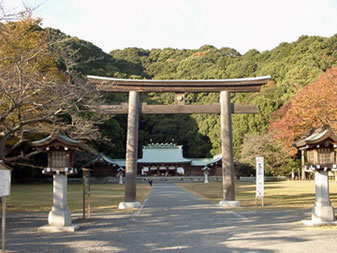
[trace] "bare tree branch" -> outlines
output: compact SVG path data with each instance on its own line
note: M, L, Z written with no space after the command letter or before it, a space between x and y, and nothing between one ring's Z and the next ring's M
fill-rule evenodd
M7 23L0 26L0 68L1 72L0 81L0 159L12 163L31 158L37 152L29 152L17 155L17 151L27 140L28 133L38 131L50 134L57 124L68 130L72 137L84 140L101 138L97 126L104 120L92 109L99 106L100 98L95 89L76 71L74 67L94 59L87 59L82 61L79 53L80 49L73 50L68 38L50 38L49 34L38 28L39 20L27 18L13 24ZM65 73L56 68L56 62L60 58L65 65ZM0 12L5 13L0 1Z

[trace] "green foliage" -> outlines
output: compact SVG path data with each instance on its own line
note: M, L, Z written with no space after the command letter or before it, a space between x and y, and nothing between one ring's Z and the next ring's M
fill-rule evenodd
M92 144L98 152L108 154L113 158L120 158L120 155L124 153L125 151L124 144L126 140L126 137L124 129L122 128L120 124L115 118L116 117L112 117L106 121L101 125L99 129L101 133L106 138L102 141L96 141L92 143Z
M211 148L208 138L204 135L198 133L198 126L193 118L192 118L187 115L143 115L140 119L140 124L139 141L140 145L145 145L149 143L149 141L157 143L176 143L184 146L184 155L187 157L205 157L209 156L209 151Z
M225 47L218 49L210 45L206 45L196 50L170 48L146 50L138 48L129 48L111 51L108 55L90 43L74 39L74 50L79 48L84 60L93 57L102 58L79 68L83 73L124 78L179 79L219 79L249 77L271 75L273 80L260 93L240 94L232 94L232 101L238 103L259 105L259 113L255 115L233 115L233 135L235 157L240 159L244 136L249 133L255 133L264 134L268 131L270 115L290 99L299 93L303 87L314 80L337 62L337 34L329 38L325 38L317 36L302 36L296 41L292 43L282 43L272 50L260 52L254 49L250 50L242 55L234 49ZM220 153L220 124L218 115L165 115L142 116L140 131L141 144L147 144L151 139L155 142L171 142L174 138L176 143L183 144L188 155L198 157ZM186 94L186 104L210 104L218 101L218 94L199 93L201 94ZM142 101L153 104L173 104L173 95L169 93L161 94L149 94L142 96ZM127 95L104 95L108 103L127 101ZM125 122L116 116L116 122L124 131L123 139L125 136ZM119 148L121 157L125 149ZM119 129L117 125L110 127ZM116 154L114 150L110 153Z

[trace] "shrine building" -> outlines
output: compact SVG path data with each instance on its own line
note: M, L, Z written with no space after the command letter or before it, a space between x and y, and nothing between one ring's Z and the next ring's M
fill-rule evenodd
M142 158L137 160L137 175L140 176L202 176L203 174L202 168L208 167L210 175L214 175L221 176L221 155L214 156L213 158L185 158L183 155L183 146L172 143L152 143L142 147ZM116 176L118 167L125 168L125 159L113 159L106 155L102 154L88 164L93 168L93 176L104 176L102 177Z

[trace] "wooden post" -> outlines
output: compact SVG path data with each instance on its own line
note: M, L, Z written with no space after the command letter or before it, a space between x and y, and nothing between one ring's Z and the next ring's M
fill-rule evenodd
M88 218L91 218L91 199L90 186L90 182L88 185L88 194L87 192L88 196Z
M301 161L302 171L302 175L301 179L304 180L306 179L306 176L304 168L305 166L305 151L303 150L301 150Z
M85 219L85 211L86 207L85 209L86 205L85 203L86 197L86 185L85 178L86 178L84 170L82 168L82 182L83 186L82 191L83 189L82 205L82 218Z
M233 153L232 130L231 114L230 93L227 91L221 91L220 96L220 108L221 112L220 114L221 128L222 162L223 189L223 197L225 201L234 201L235 199L234 169Z
M90 173L89 169L82 168L83 176L82 174L83 186L83 203L82 201L83 207L82 205L83 211L83 219L85 219L86 215L86 195L88 200L88 202L87 200L88 206L88 213L87 217L90 218L90 212L91 214L90 206L91 208L90 190Z
M138 135L139 113L139 93L135 91L130 91L129 94L128 122L127 131L126 161L125 180L125 202L136 202L136 179L137 163L138 141Z
M2 252L5 253L5 238L6 222L6 197L3 197L1 198L2 202Z

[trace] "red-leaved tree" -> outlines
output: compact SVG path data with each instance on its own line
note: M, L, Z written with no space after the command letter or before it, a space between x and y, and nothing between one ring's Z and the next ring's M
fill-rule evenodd
M269 129L275 139L282 141L285 147L289 152L290 156L296 154L297 150L292 145L292 143L299 139L304 137L308 133L310 129L320 127L325 124L329 125L335 131L337 131L337 67L327 70L326 73L314 82L304 87L296 96L291 99L282 107L278 111L274 112L271 118L271 123Z

